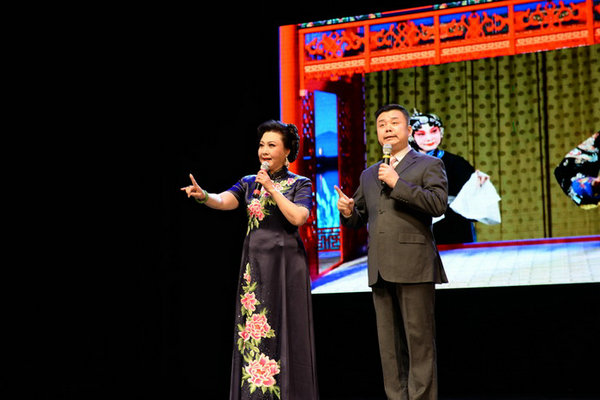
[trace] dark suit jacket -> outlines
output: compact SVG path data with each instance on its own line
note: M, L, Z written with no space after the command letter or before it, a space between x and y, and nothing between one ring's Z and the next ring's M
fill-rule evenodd
M380 162L368 168L361 174L359 187L353 197L355 201L355 209L350 218L341 217L341 221L344 226L356 228L368 223L369 238L368 265L369 285L374 285L380 275L385 281L399 283L445 283L447 279L432 232L432 216L441 216L447 208L448 184L442 160L411 150L401 161L396 168L400 178L394 188L384 187L378 177Z

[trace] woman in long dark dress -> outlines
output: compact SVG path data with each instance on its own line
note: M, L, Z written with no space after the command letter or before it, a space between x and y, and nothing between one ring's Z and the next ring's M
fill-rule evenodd
M448 181L448 192L449 202L454 199L471 176L476 170L469 162L462 157L439 148L442 140L444 127L440 118L434 114L423 114L416 112L411 116L412 133L408 142L418 151L441 159L444 163ZM444 217L433 225L434 238L437 244L449 244L468 243L476 241L476 236L473 221L468 219L457 213L449 206ZM482 185L487 176L480 175L480 182Z
M310 280L305 250L297 228L306 222L312 205L312 185L309 179L290 172L286 165L295 160L298 152L299 138L296 126L278 121L267 121L258 127L259 140L258 155L260 162L269 164L269 170L262 169L255 175L245 176L228 190L219 194L209 193L199 187L191 175L192 185L182 189L199 202L216 209L230 210L242 205L247 208L248 226L243 249L239 283L231 377L230 400L249 399L318 400Z

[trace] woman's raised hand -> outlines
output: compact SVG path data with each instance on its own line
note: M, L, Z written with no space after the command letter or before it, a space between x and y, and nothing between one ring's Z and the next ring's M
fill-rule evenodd
M188 198L192 197L198 200L204 200L206 195L206 193L197 183L194 178L192 174L189 175L192 183L193 184L188 186L181 188L181 190L186 192Z

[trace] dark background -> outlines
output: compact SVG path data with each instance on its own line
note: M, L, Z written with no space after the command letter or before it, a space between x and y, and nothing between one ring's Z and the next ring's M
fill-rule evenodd
M53 105L44 124L41 156L32 169L41 180L26 179L22 199L36 219L20 226L16 234L39 240L40 245L26 247L18 260L32 260L18 268L23 285L7 304L11 337L3 353L8 372L0 381L0 390L18 394L13 398L102 399L112 398L159 399L228 399L230 357L233 343L233 313L246 216L242 211L218 212L196 204L179 191L192 172L201 186L212 192L224 191L242 176L258 170L255 128L266 119L279 119L278 26L404 8L428 2L367 2L356 4L311 1L295 4L261 1L218 7L226 11L210 12L203 7L149 6L77 10L74 15L53 19L35 41L44 51L31 71L44 64L51 72L29 74L42 89L44 104ZM594 397L596 390L600 305L597 284L437 291L440 398L520 398L527 397L565 398ZM384 399L370 293L313 296L319 382L322 399ZM19 162L29 171L30 157Z

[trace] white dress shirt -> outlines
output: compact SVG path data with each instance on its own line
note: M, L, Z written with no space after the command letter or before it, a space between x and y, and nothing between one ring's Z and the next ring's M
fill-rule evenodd
M390 165L394 168L395 168L408 152L412 151L410 146L406 146L406 147L398 152L392 156Z

